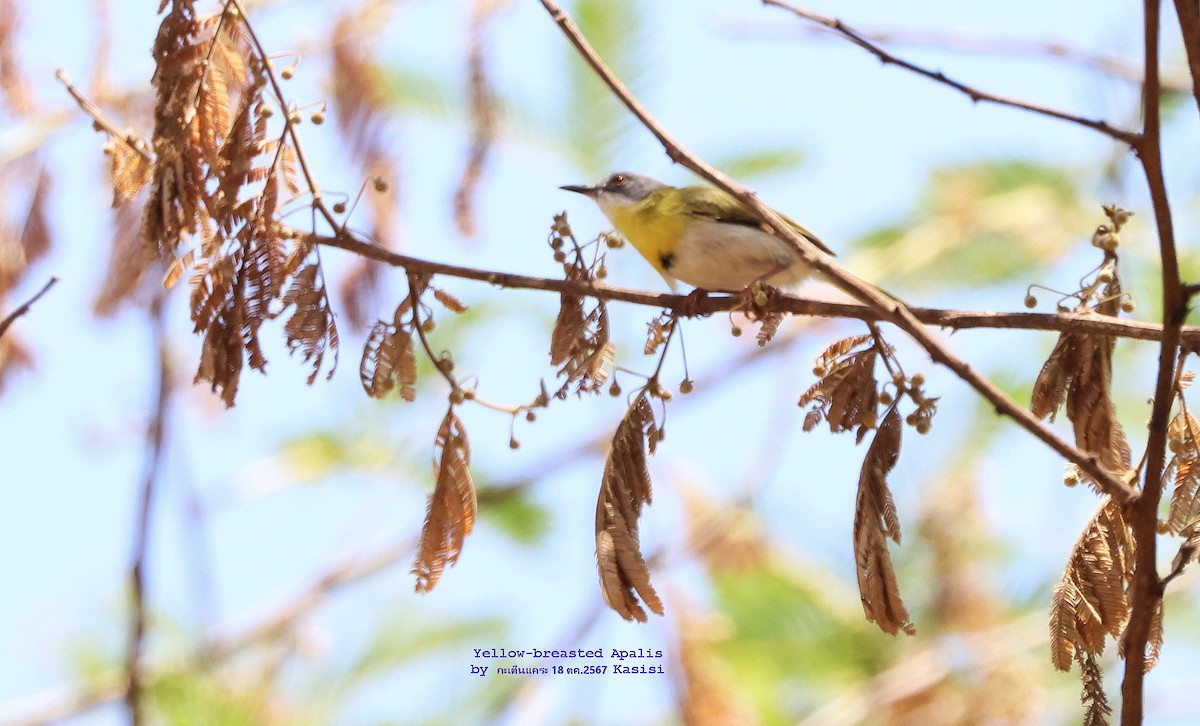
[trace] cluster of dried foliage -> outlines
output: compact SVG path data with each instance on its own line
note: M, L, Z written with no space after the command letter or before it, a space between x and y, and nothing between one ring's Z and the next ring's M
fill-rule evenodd
M149 137L111 123L68 82L67 87L107 136L114 207L118 208L119 241L140 228L141 249L114 243L110 272L95 307L105 313L136 292L148 272L163 274L169 287L190 271L191 318L203 342L197 376L232 407L244 367L262 371L267 363L260 338L264 324L282 317L286 345L312 366L310 384L339 349L338 331L320 255L320 241L369 238L389 247L397 233L394 207L380 193L365 196L373 224L370 234L347 230L345 203L328 205L304 158L298 128L305 116L281 88L295 65L279 69L260 44L238 0L226 0L215 15L197 13L194 0L162 0L163 19L153 51L156 64L153 130ZM415 262L407 271L408 291L389 320L376 321L368 334L359 371L367 395L415 400L419 347L450 387L449 406L435 436L435 482L413 567L418 591L428 591L458 558L477 518L468 436L455 407L472 401L533 420L533 410L557 398L601 392L615 355L605 298L563 291L548 350L562 386L521 406L484 403L457 374L450 354L435 354L426 337L434 323L429 297L454 314L466 312L466 305L432 283L430 271ZM899 518L887 479L899 458L903 423L926 434L938 407L919 374L907 375L875 323L866 333L836 340L815 359L813 385L799 397L806 432L824 421L832 433L853 432L858 444L870 436L859 477L853 539L858 583L865 616L889 634L916 632L900 595L887 541L901 542ZM658 378L678 325L675 313L666 311L650 323L644 353L659 356L655 372L633 393L606 456L596 511L596 558L603 597L622 618L641 620L665 612L639 541L638 520L652 493L647 459L664 439L665 408L672 395ZM1103 498L1072 552L1053 596L1050 624L1053 665L1061 669L1080 664L1088 723L1103 724L1110 709L1101 684L1099 658L1109 637L1122 640L1130 618L1136 544L1123 504L1080 468L1068 467L1066 482L1087 481ZM1034 386L1032 413L1050 421L1064 409L1077 446L1133 489L1145 461L1136 467L1112 397L1114 337L1068 331L1061 335ZM358 43L364 16L354 16L334 28L335 116L355 161L378 193L396 176L382 121L385 103L378 71ZM1183 397L1193 376L1183 371L1181 354L1174 379L1177 412L1168 428L1171 457L1162 479L1175 487L1160 531L1184 540L1167 583L1200 553L1200 430ZM503 3L478 1L472 19L470 66L473 142L456 200L457 220L464 234L474 230L471 201L496 132L495 100L487 77L483 42L488 20ZM1061 296L1059 312L1114 317L1133 308L1121 286L1116 248L1128 212L1106 207L1110 222L1092 237L1105 259L1076 292ZM0 299L6 296L27 267L49 247L44 208L50 179L41 169L20 223L0 219L0 236L19 240L16 254L0 255ZM567 280L594 287L605 277L604 247L620 244L606 234L587 244L578 244L564 214L553 220L548 243ZM370 297L379 290L380 265L363 258L344 280L343 309L352 324L365 327ZM29 104L13 59L7 0L0 0L0 89L14 111ZM760 346L771 342L785 316L778 311L751 309ZM1163 645L1161 592L1151 621L1145 668L1152 666ZM0 337L0 377L24 355L12 335ZM314 226L303 232L284 222L286 213L309 208ZM314 124L324 122L324 108L308 115ZM685 377L679 392L689 393L693 383ZM614 379L608 392L622 394Z

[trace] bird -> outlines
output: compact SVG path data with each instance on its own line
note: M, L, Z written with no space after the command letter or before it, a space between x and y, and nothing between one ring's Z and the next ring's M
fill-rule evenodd
M564 185L559 188L591 198L614 226L664 279L674 293L679 281L694 287L693 295L714 292L738 293L748 297L757 282L777 288L792 288L811 275L811 270L789 244L774 235L748 208L728 192L709 186L673 187L646 175L630 172L614 172L592 185ZM792 229L821 251L832 256L834 252L810 231L786 216L780 215Z

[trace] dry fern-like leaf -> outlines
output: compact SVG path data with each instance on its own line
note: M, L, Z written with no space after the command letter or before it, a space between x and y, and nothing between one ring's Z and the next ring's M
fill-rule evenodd
M107 264L100 290L93 301L93 311L97 316L104 317L112 315L124 301L128 300L141 288L148 269L156 260L146 252L140 241L141 211L134 204L126 204L115 208L113 214L112 235Z
M416 576L416 592L430 592L439 580L446 565L455 564L461 552L465 537L472 531L476 515L476 495L470 475L470 446L465 429L451 405L439 428L434 446L442 451L435 465L435 489L430 498L417 552L412 571Z
M293 277L292 285L281 299L284 310L291 305L295 309L285 326L289 351L302 351L304 362L311 362L313 367L307 383L312 384L322 367L325 353L332 350L335 358L326 377L330 379L336 369L339 341L336 324L329 306L323 277L318 283L319 264L313 263L302 268Z
M609 606L625 619L646 622L648 616L639 602L639 597L651 611L659 615L664 613L662 602L651 584L649 570L639 547L638 520L643 505L651 502L651 486L647 464L646 442L656 440L657 432L653 411L646 394L642 392L632 404L617 428L606 461L596 514L596 556L602 594Z
M874 428L877 420L878 394L874 373L878 352L870 335L849 337L835 342L818 357L814 365L814 373L820 377L799 399L798 405L802 407L813 404L805 418L803 426L805 431L810 431L823 419L829 424L831 432L838 433L859 427ZM870 342L871 346L861 350L855 349Z
M1173 455L1164 473L1164 480L1172 479L1174 484L1166 526L1167 530L1173 534L1178 534L1200 517L1200 424L1185 408L1176 415L1169 425L1168 439Z
M142 154L135 150L125 140L117 139L109 143L111 165L110 178L113 191L113 208L121 207L136 198L149 181L153 170L153 164ZM148 148L149 144L139 137L138 143Z
M755 337L759 347L765 347L776 335L785 317L782 313L774 312L769 312L761 315L759 319L761 324L758 332Z
M414 340L410 322L405 317L411 309L411 298L405 298L396 309L392 324L379 320L373 327L365 345L360 371L360 380L366 393L373 398L383 398L398 384L402 399L411 402L415 400L417 372Z
M898 410L893 407L885 417L867 451L859 481L853 532L857 576L861 599L867 621L876 623L886 633L895 635L901 630L910 635L916 633L903 604L886 542L888 538L899 544L901 538L898 517L886 478L897 462L900 450L902 421Z
M674 316L668 311L664 311L658 317L647 323L647 336L643 351L645 355L654 355L657 351L670 337L676 323Z
M1112 710L1103 688L1103 676L1096 654L1079 652L1076 657L1080 667L1082 687L1081 701L1086 707L1085 711L1084 726L1108 726L1108 718L1111 714Z
M593 309L586 314L583 309L583 299L577 296L565 294L561 296L560 310L552 333L550 350L551 364L560 366L557 376L565 378L563 385L555 395L559 398L565 398L573 385L577 394L598 392L607 378L605 364L611 362L615 353L615 346L609 339L609 327L607 309L602 300L598 301Z
M1134 543L1122 516L1119 506L1106 497L1104 502L1076 543L1062 577L1053 592L1050 619L1051 659L1057 669L1067 671L1077 651L1098 656L1103 652L1106 636L1118 636L1123 630L1129 614L1127 588L1132 576Z
M1 0L0 5L0 93L8 110L14 115L23 116L31 112L35 105L32 89L25 76L21 71L16 39L20 16L17 4L12 0Z
M212 105L227 107L229 98L221 98L210 104L193 105L202 88L207 65L203 62L210 42L204 37L204 25L196 14L193 0L179 0L172 3L160 26L152 52L156 67L153 82L156 88L155 125L151 141L156 160L142 227L143 239L148 248L160 256L172 253L184 238L200 229L207 191L207 177L216 153L215 138L206 139L199 132L199 125L210 117L206 112Z
M1097 456L1109 471L1122 472L1129 469L1131 458L1131 451L1125 434L1117 419L1116 408L1111 396L1112 382L1112 357L1115 341L1113 337L1063 332L1035 381L1030 408L1035 416L1053 421L1060 407L1064 405L1075 435L1076 447ZM1095 281L1079 293L1081 300L1075 312L1091 312L1116 317L1120 312L1123 295L1114 257L1103 265Z
M1149 672L1157 663L1160 656L1164 638L1163 619L1164 603L1163 598L1158 598L1151 620L1151 625L1147 643L1147 651L1144 663L1145 672Z

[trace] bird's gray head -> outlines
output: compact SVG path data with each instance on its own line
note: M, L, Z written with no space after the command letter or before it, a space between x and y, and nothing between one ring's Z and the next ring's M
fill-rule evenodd
M594 199L601 208L607 211L610 206L626 207L644 199L653 192L669 186L651 177L631 172L614 172L593 185L566 185L559 188L586 195Z

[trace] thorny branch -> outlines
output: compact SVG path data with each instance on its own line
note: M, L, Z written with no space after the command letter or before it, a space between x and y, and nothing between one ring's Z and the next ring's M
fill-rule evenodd
M848 26L838 19L826 17L782 0L762 0L763 4L787 10L800 17L828 28L877 57L883 64L892 64L952 88L966 95L974 102L987 102L1010 107L1077 124L1097 131L1134 147L1139 141L1139 134L1113 126L1104 121L1093 120L1052 108L983 91L950 78L940 71L935 71L915 64L889 53L862 33Z
M44 295L48 292L50 288L58 282L58 277L51 277L39 292L5 316L0 322L0 338L4 335L16 319L26 314L35 303Z
M955 355L926 329L905 305L857 277L814 249L773 211L759 200L757 196L690 152L666 132L608 67L586 40L570 17L552 0L541 0L551 17L597 74L623 103L659 141L672 159L734 196L768 225L773 233L793 247L804 263L822 274L840 289L880 313L882 318L897 325L927 351L933 360L947 367L992 403L998 412L1012 419L1056 452L1088 473L1106 493L1123 503L1131 497L1132 491L1116 474L1107 470L1096 458L1069 444L996 386Z

